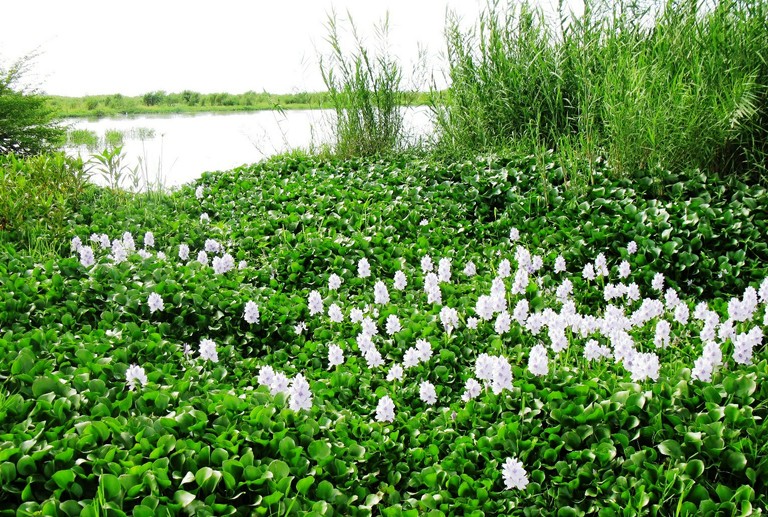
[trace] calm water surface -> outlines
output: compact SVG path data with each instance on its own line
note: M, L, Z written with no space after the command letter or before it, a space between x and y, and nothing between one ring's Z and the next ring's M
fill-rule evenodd
M334 113L330 110L291 110L283 112L263 111L250 113L175 115L144 115L92 120L80 119L69 124L72 129L85 129L95 132L101 139L109 129L124 132L123 150L126 164L132 168L137 166L153 180L160 175L165 186L177 186L199 178L204 171L228 170L241 165L254 163L273 155L293 149L317 146L330 142ZM414 136L425 135L432 130L427 108L404 108L404 117L408 132ZM92 154L84 147L73 147L67 152L87 159ZM153 131L153 136L141 138L135 135L146 129Z

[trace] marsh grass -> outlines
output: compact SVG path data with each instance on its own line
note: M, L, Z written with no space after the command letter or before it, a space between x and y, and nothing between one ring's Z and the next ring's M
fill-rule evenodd
M543 147L591 162L604 155L619 174L645 176L660 168L676 171L693 168L750 174L765 179L768 125L768 2L762 0L710 2L680 1L640 3L589 2L582 17L566 13L561 3L558 22L547 20L542 10L525 1L512 7L495 1L488 5L475 28L463 29L456 17L449 18L446 33L448 69L451 87L432 102L442 151L459 152L515 147L519 149Z
M350 16L349 22L353 46L351 52L345 49L335 13L331 13L326 23L327 33L326 41L332 52L320 60L321 73L336 115L334 134L335 140L334 153L341 157L368 156L392 152L400 148L404 137L403 115L400 108L412 101L411 94L402 89L403 71L397 59L388 50L389 23L387 17L375 28L376 48L367 47Z

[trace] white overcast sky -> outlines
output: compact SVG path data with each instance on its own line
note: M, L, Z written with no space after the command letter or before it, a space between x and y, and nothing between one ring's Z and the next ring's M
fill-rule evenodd
M282 93L325 90L318 68L318 54L329 51L325 42L327 14L334 8L343 28L348 10L361 32L366 33L389 12L391 50L408 70L415 61L419 44L427 48L430 58L428 62L436 67L443 51L446 8L456 12L467 26L475 22L486 0L279 0L219 0L215 2L190 0L2 0L0 11L0 67L7 67L16 59L36 51L39 55L25 80L48 94L76 96L117 93L137 95L156 90L242 93L249 90ZM551 8L551 0L540 0L546 8Z

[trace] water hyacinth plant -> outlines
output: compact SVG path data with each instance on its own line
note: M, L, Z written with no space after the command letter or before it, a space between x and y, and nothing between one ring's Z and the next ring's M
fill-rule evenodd
M682 514L755 513L766 508L766 327L768 292L765 248L759 239L766 220L759 210L738 221L722 214L767 204L765 191L690 177L679 188L702 197L715 190L706 205L649 197L639 189L597 173L593 190L578 195L563 188L558 164L551 163L548 187L533 183L535 162L525 157L488 159L447 166L430 161L331 160L285 157L228 173L212 173L172 194L150 221L130 202L113 212L93 210L73 224L62 258L42 264L0 248L0 301L0 511L97 513L105 508L147 516L168 507L170 514L505 515L559 511L566 514ZM707 219L712 236L682 223L695 215ZM548 207L537 189L555 189L560 201ZM731 234L752 244L743 256L739 244L713 235ZM497 187L507 201L499 206Z

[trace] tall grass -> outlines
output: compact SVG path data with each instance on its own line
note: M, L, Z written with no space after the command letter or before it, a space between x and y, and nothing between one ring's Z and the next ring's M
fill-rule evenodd
M328 90L330 101L336 114L334 153L342 157L367 156L391 152L399 148L403 138L403 119L401 107L409 103L411 94L404 91L401 86L403 76L401 67L396 58L388 52L388 18L375 27L375 36L378 46L371 49L363 41L353 20L349 17L353 49L348 52L343 45L335 13L328 16L327 26L328 35L326 39L332 53L321 58L320 65L323 80Z
M442 149L471 151L511 147L549 147L590 161L603 154L620 174L645 175L661 168L677 171L693 168L752 174L766 180L768 140L768 0L749 0L700 3L695 0L674 0L666 3L610 2L587 2L584 15L577 17L561 8L558 21L547 20L542 11L526 2L511 7L496 1L488 5L476 27L466 29L454 18L448 20L446 36L450 88L433 104Z

